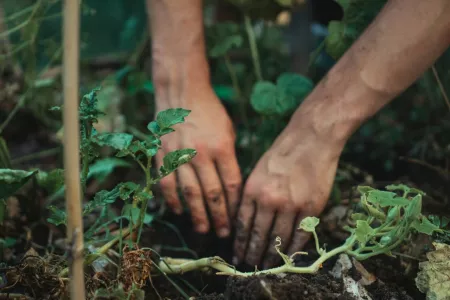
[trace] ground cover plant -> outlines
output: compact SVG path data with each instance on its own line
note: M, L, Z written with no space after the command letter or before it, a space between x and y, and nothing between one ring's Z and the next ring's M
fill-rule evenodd
M167 155L161 169L154 167L152 160L161 145L161 137L172 132L174 124L180 127L190 112L181 107L153 114L153 84L144 67L149 42L146 36L126 60L115 57L112 63L91 59L85 62L81 89L86 94L80 101L79 113L81 141L80 156L85 248L84 252L86 295L91 299L257 299L448 299L449 254L448 157L449 146L448 124L448 52L412 87L355 133L345 149L327 208L320 217L309 216L296 229L310 233L312 238L303 250L289 257L278 249L284 241L278 238L270 242L282 259L281 265L269 270L257 269L253 266L231 266L231 240L219 240L213 235L202 236L192 233L188 212L182 216L175 216L168 212L157 186L159 180L195 156L195 149L180 149ZM2 86L0 141L0 298L59 299L66 297L70 278L68 266L72 254L70 241L64 240L67 217L63 201L65 188L61 166L61 141L65 129L61 128L59 63L62 47L47 35L45 40L38 39L40 28L57 16L52 10L60 1L38 1L31 5L7 15L7 29L0 37L18 34L1 58L7 61L0 82ZM282 17L295 6L295 1L266 1L265 10L246 1L232 1L231 13L238 17L232 20L206 23L206 37L214 89L232 116L238 136L236 146L242 173L247 176L258 159L288 122L290 116L336 59L340 57L371 21L385 1L339 1L343 17L329 22L327 35L318 39L305 74L289 70L291 52L285 42L286 27ZM30 58L43 47L48 49L44 65ZM93 14L89 1L83 2L83 14ZM207 11L222 5L208 0Z

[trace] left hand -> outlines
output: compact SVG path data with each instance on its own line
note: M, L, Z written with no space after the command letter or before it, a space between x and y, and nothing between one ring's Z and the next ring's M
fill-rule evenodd
M280 250L289 255L300 250L309 239L309 235L302 231L295 231L303 218L320 214L325 206L331 190L342 146L318 136L308 125L290 124L277 139L270 149L260 159L245 185L242 202L238 212L236 228L236 238L234 247L235 257L232 263L239 263L243 261L251 265L259 265L263 259L263 268L273 267L281 258L274 248L275 238L279 236L282 242ZM264 255L266 247L268 252Z

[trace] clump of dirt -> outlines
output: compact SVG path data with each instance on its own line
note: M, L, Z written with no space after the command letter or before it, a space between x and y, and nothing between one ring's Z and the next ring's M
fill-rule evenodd
M275 299L296 300L303 299L314 300L337 299L346 299L342 293L342 283L327 275L318 275L314 276L292 274L288 275L270 275L245 278L234 277L230 277L228 281L226 290L224 294L225 299L245 300L258 299Z

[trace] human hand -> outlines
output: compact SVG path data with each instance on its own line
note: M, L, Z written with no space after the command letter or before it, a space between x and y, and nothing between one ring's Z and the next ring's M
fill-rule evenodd
M309 234L302 231L295 231L302 219L308 216L317 216L325 207L333 182L341 149L341 146L334 145L316 135L307 124L295 123L291 122L278 138L270 149L264 154L247 180L244 190L242 203L238 211L236 239L234 246L235 257L233 263L239 263L243 261L251 265L259 265L262 260L264 268L272 267L281 259L273 245L275 238L279 236L282 242L280 249L283 253L286 249L288 255L300 250L309 239ZM264 252L268 245L267 253L264 257Z
M186 119L185 123L174 126L175 132L162 138L162 150L156 156L158 167L162 165L164 155L173 150L184 148L194 148L198 153L191 162L180 167L175 174L171 174L160 181L162 192L168 204L176 214L181 214L182 206L177 191L177 186L181 187L182 193L189 207L195 230L200 233L206 233L211 226L206 213L207 208L211 214L215 230L218 236L225 237L230 234L230 223L227 203L233 208L238 200L241 182L241 176L235 153L235 135L232 123L225 109L210 87L202 87L193 92L189 92L181 95L176 106L191 110L191 114ZM157 111L163 110L170 107L168 101L162 101L160 98L157 102Z

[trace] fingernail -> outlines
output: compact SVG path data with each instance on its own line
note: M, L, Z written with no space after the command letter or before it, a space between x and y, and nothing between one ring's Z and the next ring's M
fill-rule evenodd
M175 208L174 213L178 215L181 215L183 211L182 210L181 208Z
M206 233L208 230L208 228L206 224L200 224L196 226L196 231L200 233Z
M228 237L230 233L229 229L224 227L224 228L219 229L218 234L218 236L223 238Z
M232 264L235 265L239 264L239 260L237 256L233 256L232 260Z

